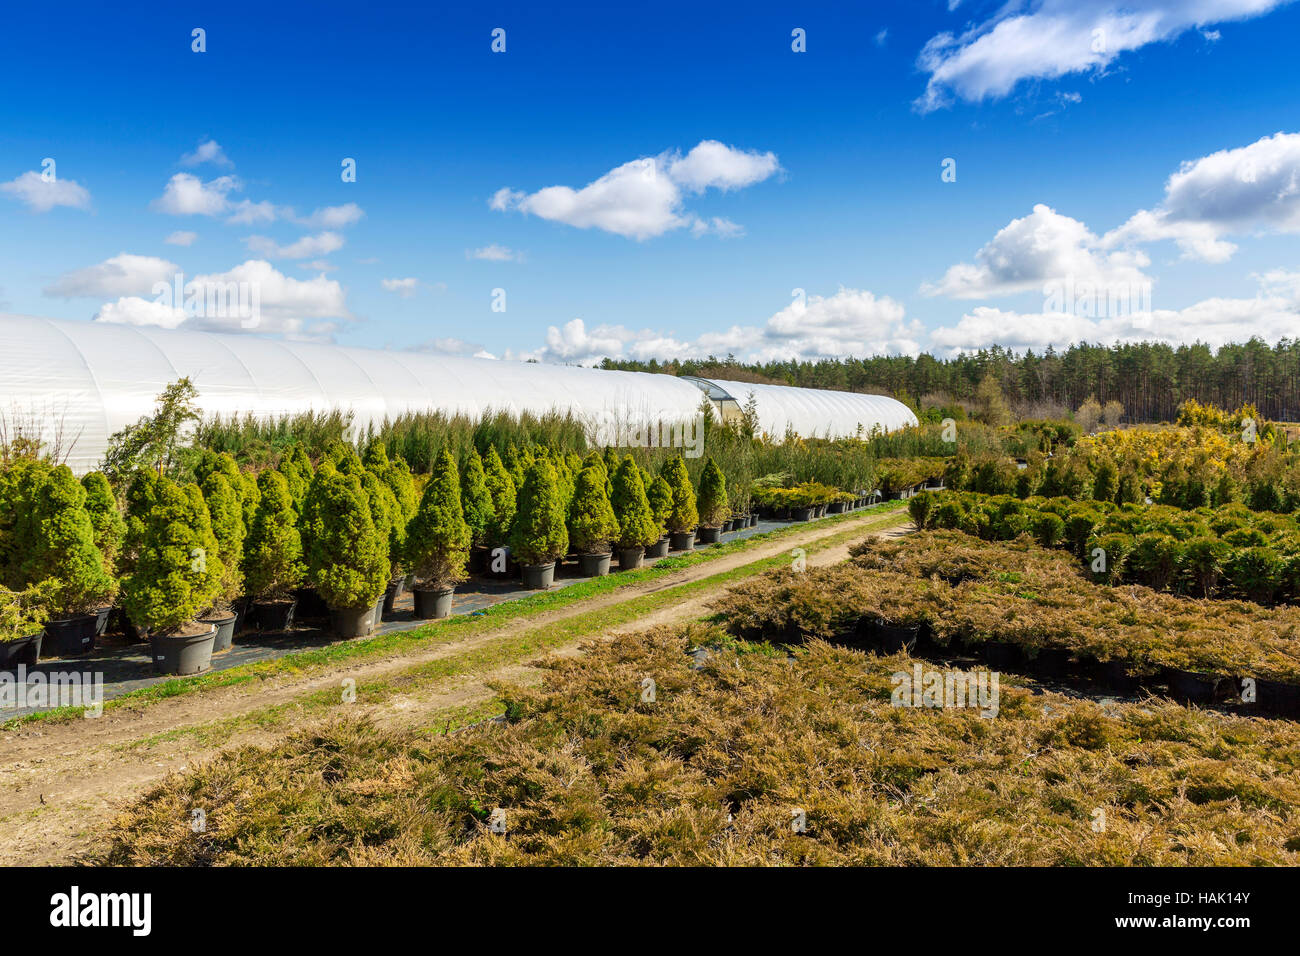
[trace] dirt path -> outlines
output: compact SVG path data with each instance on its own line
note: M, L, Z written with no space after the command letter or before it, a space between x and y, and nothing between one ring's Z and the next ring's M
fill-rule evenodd
M92 836L118 809L167 775L231 747L271 743L323 715L294 702L314 692L340 687L346 677L360 685L398 675L421 664L461 655L506 637L726 572L853 529L859 522L842 522L826 527L817 527L673 573L661 579L621 589L585 602L509 622L460 641L238 686L206 690L138 707L112 709L99 718L44 725L37 723L0 735L0 865L41 865L74 861L88 846ZM418 680L380 703L351 705L384 725L427 725L439 712L485 703L493 696L486 683L500 679L528 681L538 676L530 664L539 655L457 679ZM611 630L601 636L702 617L723 583L638 618L635 624ZM202 743L202 736L177 732L225 722L237 723L216 745ZM847 557L849 544L843 543L807 555L809 565L832 564ZM587 635L558 650L545 653L574 653ZM885 516L863 515L864 533ZM256 717L278 707L273 720L259 722ZM900 527L882 533L901 534Z

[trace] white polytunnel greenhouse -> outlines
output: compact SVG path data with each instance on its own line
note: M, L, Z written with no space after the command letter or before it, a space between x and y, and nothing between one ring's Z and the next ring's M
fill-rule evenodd
M911 409L887 396L499 360L458 358L411 351L366 349L237 335L6 315L0 317L0 439L21 429L59 446L62 458L79 474L95 468L112 434L152 412L157 395L170 383L188 375L197 389L203 414L271 416L336 409L352 411L354 428L363 429L404 413L433 410L477 416L490 411L567 412L584 421L600 444L628 444L627 436L661 424L693 421L706 394L723 417L735 415L752 399L761 430L780 440L790 432L803 437L846 437L917 424Z

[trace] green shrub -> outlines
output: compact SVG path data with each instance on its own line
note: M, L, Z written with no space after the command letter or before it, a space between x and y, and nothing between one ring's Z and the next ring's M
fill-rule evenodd
M1132 547L1132 538L1124 534L1104 534L1099 537L1095 535L1088 543L1088 555L1089 565L1095 580L1111 584L1119 583L1123 576L1126 559Z
M687 532L695 530L699 523L696 498L683 457L676 456L666 462L661 473L671 489L673 502L671 511L667 518L666 524L669 531L676 532Z
M1030 530L1036 540L1045 547L1056 547L1065 537L1065 526L1060 516L1049 512L1040 514L1030 519Z
M222 616L228 613L242 593L244 581L242 569L244 540L246 536L241 502L224 474L214 471L204 480L201 489L211 521L211 527L223 569L219 590L214 603L213 611Z
M286 599L303 578L302 543L296 523L293 504L284 476L274 470L266 470L258 478L259 499L252 524L246 538L244 556L244 575L248 594L262 600Z
M143 470L135 473L130 480L125 496L125 531L122 548L117 563L119 577L124 577L133 570L136 558L142 545L145 522L155 503L159 477L155 472Z
M1266 603L1271 602L1281 584L1282 562L1270 547L1247 547L1233 552L1226 562L1224 568L1224 575L1233 588L1251 600Z
M140 546L134 569L123 582L123 606L136 625L149 631L164 633L193 628L200 613L210 607L220 588L223 569L201 494L193 484L183 489L168 478L159 478L154 489L154 503L144 521Z
M368 495L358 474L337 473L325 475L317 490L315 520L306 557L307 573L328 606L333 609L357 609L371 606L384 591L389 580L388 538L385 529L376 529Z
M908 503L908 510L914 524L918 530L923 530L932 525L936 506L936 496L930 492L923 492L911 498Z
M116 590L116 583L106 570L103 555L95 544L92 522L85 506L86 492L65 464L51 470L36 492L30 511L19 523L19 543L23 550L20 576L24 586L50 581L51 610L64 616L92 612L110 602Z
M50 604L49 588L48 584L35 586L16 593L0 587L0 642L22 639L40 633L49 617L47 608Z
M106 572L112 574L116 566L116 560L122 546L126 528L124 519L118 507L117 499L105 475L93 470L82 477L81 483L86 493L86 509L90 517L95 543L104 558Z
M1178 541L1169 535L1155 532L1148 532L1137 536L1127 560L1127 576L1132 580L1157 590L1167 590L1173 582L1181 560L1181 546Z
M720 526L729 516L729 509L725 477L713 458L709 457L706 462L700 479L699 510L699 519L702 526L712 528Z
M1230 548L1220 540L1209 536L1199 536L1188 541L1183 550L1180 572L1187 581L1193 593L1202 597L1210 597L1214 592L1222 575L1225 563L1230 553Z
M485 536L485 543L490 547L503 547L509 542L516 512L517 485L504 464L496 449L493 445L488 451L484 464L485 484L492 500L492 513Z
M547 564L560 558L569 550L564 508L557 485L554 468L549 461L540 458L528 467L518 498L518 507L511 540L512 555L522 564L533 566Z
M619 465L612 479L613 497L612 506L618 521L617 543L620 548L646 547L658 541L662 535L662 524L657 521L643 486L641 470L629 454ZM664 496L667 500L667 508L671 508L671 492L661 479L655 479L661 482Z
M646 488L646 496L651 509L654 521L658 529L658 539L666 533L668 521L673 509L673 495L671 487L663 476L659 475L654 477Z
M461 495L464 517L471 530L471 543L476 546L485 544L494 519L494 508L492 496L489 490L482 460L476 449L471 448L466 457L462 476Z
M372 470L367 466L359 476L367 501L375 531L383 540L390 567L390 579L400 576L399 568L404 556L406 526L400 514L400 507L389 486Z
M464 579L472 532L465 520L462 508L460 477L450 451L444 448L436 460L433 473L425 489L415 516L408 527L407 548L409 566L425 587L437 588L449 587Z
M620 535L620 525L606 491L607 483L606 470L601 462L583 468L576 479L574 494L569 508L568 527L569 539L575 549L582 554L603 554L609 552L612 539Z

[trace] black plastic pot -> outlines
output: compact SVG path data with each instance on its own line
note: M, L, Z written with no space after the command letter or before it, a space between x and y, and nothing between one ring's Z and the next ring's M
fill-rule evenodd
M832 514L841 514L845 512L846 506L844 502L833 502L828 504L827 509L827 513Z
M375 614L374 605L368 605L358 608L339 608L330 610L330 623L331 631L337 636L343 639L350 639L368 636L374 629Z
M43 649L47 656L69 657L87 653L94 649L98 615L80 615L72 618L48 621L45 627L45 640Z
M155 669L161 674L184 675L200 673L210 668L214 642L216 638L216 627L209 625L206 633L186 636L174 636L151 634L149 638L151 653Z
M620 568L624 570L633 570L642 566L645 551L642 547L619 548L619 560Z
M96 638L102 637L106 633L111 613L113 609L111 605L96 610L95 634Z
M295 599L282 601L257 601L253 603L252 613L257 630L266 632L286 631L295 621L297 603Z
M758 514L751 514L749 517L749 525L752 527L757 525L758 519Z
M1009 642L986 642L977 646L986 662L991 669L1013 671L1023 663L1024 657L1022 650L1017 644Z
M218 653L231 649L237 621L237 615L232 613L228 616L215 618L200 618L200 623L213 625L216 629L212 653Z
M721 530L719 527L702 527L697 530L696 542L700 544L715 544L720 540Z
M656 542L645 549L644 554L645 558L662 558L668 555L670 544L670 537L664 536Z
M1070 668L1070 655L1068 651L1056 648L1041 648L1029 660L1029 668L1040 677L1056 678L1065 676Z
M299 620L317 620L329 618L331 611L325 601L314 587L297 588L294 593L297 602L295 614L295 618Z
M252 603L249 598L244 597L236 601L233 609L236 616L236 620L233 629L235 635L242 633L245 628L249 626Z
M671 539L671 550L678 551L689 551L694 549L695 537L695 531L687 532L672 532L670 537Z
M417 619L423 620L444 618L450 616L454 595L454 588L414 588L413 593L415 615Z
M521 565L522 576L524 587L533 590L543 590L548 589L553 585L556 562L550 562L542 565Z
M396 599L404 593L404 579L399 579L389 582L385 591L382 604L381 619L390 618L395 612L395 605Z
M1134 693L1140 689L1141 680L1130 671L1128 663L1122 660L1109 660L1103 666L1103 678L1106 684L1115 691L1130 694Z
M875 627L877 642L885 653L895 653L905 650L909 652L914 649L922 634L922 627L918 625L894 625L880 620Z
M1163 675L1168 685L1171 696L1180 701L1197 704L1210 704L1220 699L1222 687L1228 679L1220 675L1187 671L1173 668L1166 668Z
M372 630L378 630L382 623L383 617L383 611L385 600L385 595L380 595L376 600L372 607Z
M581 574L586 577L603 576L609 574L612 557L612 551L598 554L580 554L578 558Z
M801 522L812 520L816 508L810 507L792 509L791 514L793 520Z
M42 630L34 634L26 637L5 641L0 641L0 671L7 671L15 668L20 664L35 666L38 660L44 635Z
M471 549L468 564L468 572L471 574L482 574L486 572L491 562L490 549L480 546L476 546Z
M1261 710L1275 715L1295 718L1300 716L1300 686L1273 680L1256 679L1256 703Z

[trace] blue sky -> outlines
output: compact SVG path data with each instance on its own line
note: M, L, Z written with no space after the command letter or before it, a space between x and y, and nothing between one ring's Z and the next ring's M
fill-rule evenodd
M733 352L748 359L853 355L1139 339L1226 341L1295 335L1300 289L1300 73L1294 52L1300 4L1266 0L1035 0L1012 4L915 0L907 3L581 6L491 5L472 11L357 3L265 4L66 5L10 8L0 59L0 311L321 339L345 344L570 361ZM250 281L260 292L257 326L160 303L153 284L179 270L187 281ZM356 182L341 181L341 160L356 159ZM491 51L493 28L505 29L505 53ZM206 51L193 52L192 29L205 30ZM792 50L794 29L805 31L806 51ZM955 160L956 181L942 180L944 160Z

